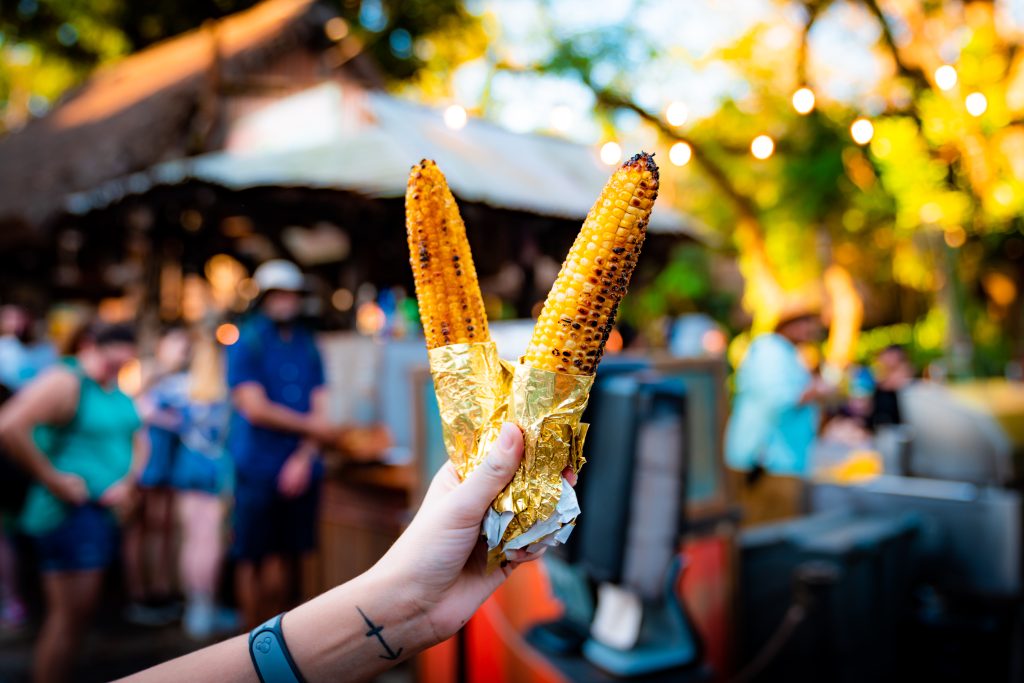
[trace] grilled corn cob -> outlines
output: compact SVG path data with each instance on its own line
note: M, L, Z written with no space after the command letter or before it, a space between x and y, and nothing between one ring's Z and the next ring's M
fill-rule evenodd
M659 188L659 171L651 155L641 153L628 160L614 174L591 209L572 247L546 300L523 360L525 364L540 369L575 374L593 374L602 356L607 339L613 327L618 305L624 295L646 234L647 222Z
M406 220L409 249L421 319L428 349L460 343L489 341L489 334L485 310L463 220L444 176L433 161L425 159L411 169L406 196Z

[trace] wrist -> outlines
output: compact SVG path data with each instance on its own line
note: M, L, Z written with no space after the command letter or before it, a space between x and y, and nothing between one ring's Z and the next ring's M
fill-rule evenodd
M52 489L58 480L61 472L51 465L47 464L36 472L37 479L47 488Z
M305 447L300 447L299 449L292 453L291 458L309 463L315 460L318 455L318 451L316 449Z
M394 581L392 576L377 570L370 571L288 612L283 621L283 629L291 655L307 681L337 680L341 672L346 680L369 680L384 670L437 642L426 616L405 594L405 586Z
M401 645L411 652L417 652L437 644L447 637L437 632L430 614L431 601L420 592L418 583L394 568L385 564L386 559L383 559L358 578L362 586L356 594L359 600L364 600L371 610L387 610L388 618L394 625L393 633L397 636L401 630Z

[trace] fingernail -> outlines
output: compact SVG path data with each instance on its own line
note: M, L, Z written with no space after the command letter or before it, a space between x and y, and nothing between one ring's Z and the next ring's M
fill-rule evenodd
M517 428L513 425L506 423L502 428L501 433L500 431L499 445L503 450L508 450L512 448L514 441L514 435L513 430Z

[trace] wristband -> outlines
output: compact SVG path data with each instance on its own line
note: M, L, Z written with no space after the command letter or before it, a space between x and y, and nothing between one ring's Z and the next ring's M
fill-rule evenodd
M251 631L249 638L249 651L255 669L261 683L305 683L287 648L281 625L284 612L274 617Z

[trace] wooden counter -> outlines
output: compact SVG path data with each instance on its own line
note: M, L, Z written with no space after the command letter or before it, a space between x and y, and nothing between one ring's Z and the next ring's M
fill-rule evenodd
M357 576L371 567L388 549L414 514L412 498L419 489L419 481L414 467L410 465L356 464L328 466L322 493L318 552L306 562L303 570L302 595L307 599Z

